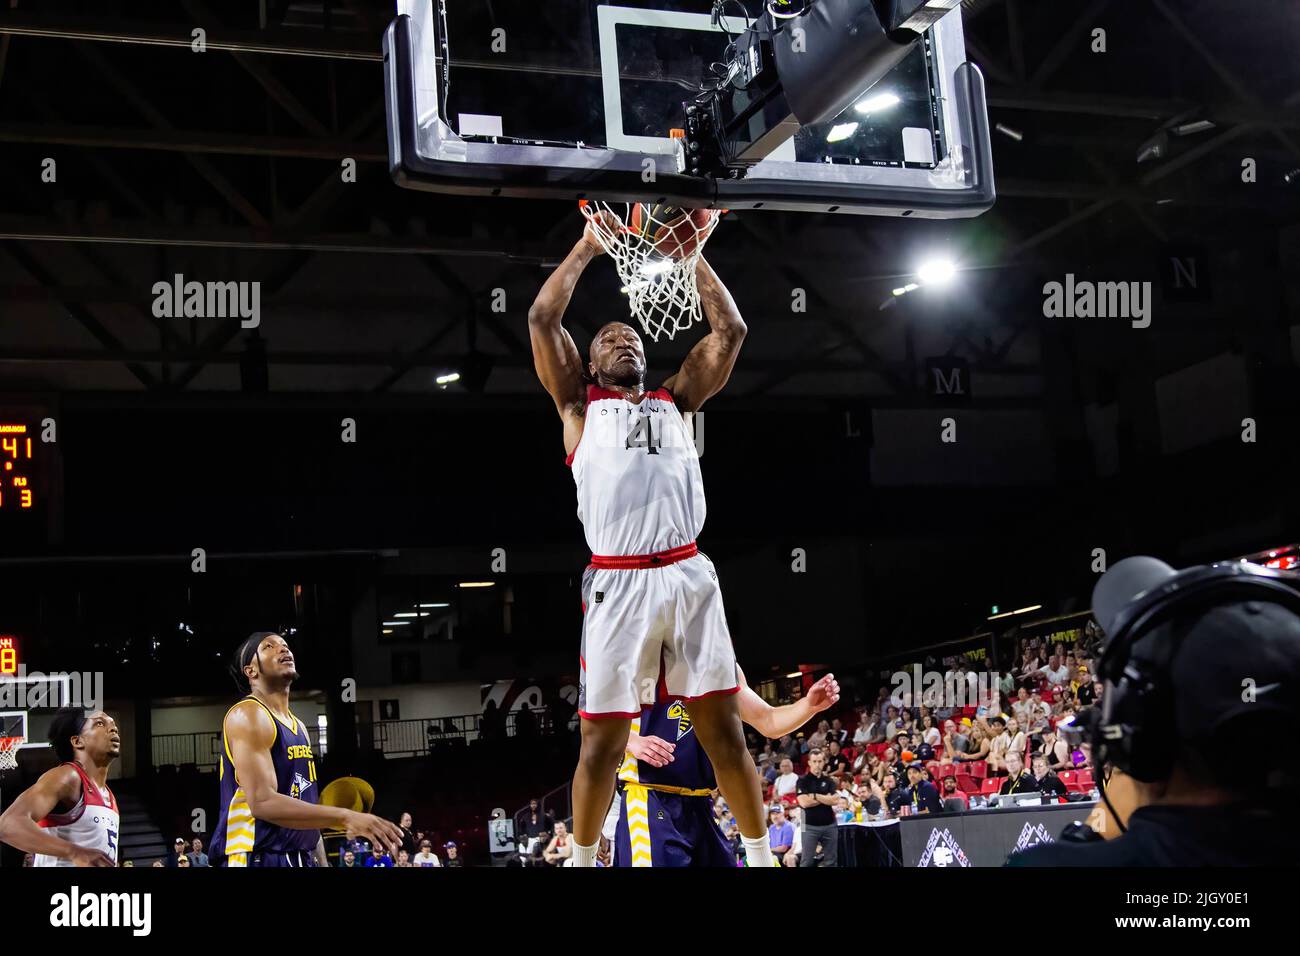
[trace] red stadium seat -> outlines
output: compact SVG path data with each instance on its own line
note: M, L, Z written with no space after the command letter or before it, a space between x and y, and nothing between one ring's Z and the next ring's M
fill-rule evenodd
M1062 771L1057 774L1062 782L1067 788L1067 790L1074 790L1077 780L1077 773L1073 771Z
M957 775L957 768L952 764L941 764L935 763L933 772L936 778L940 780L946 777Z
M1091 789L1094 785L1094 779L1092 771L1087 769L1078 771L1078 782L1082 789L1087 790Z
M987 761L979 760L981 761L972 761L965 763L971 775L977 778L985 778L988 774Z
M958 789L967 794L979 793L980 789L980 782L975 778L968 775L958 775L956 778Z
M1000 778L986 778L983 782L980 792L985 795L997 794L1000 790L1001 782Z

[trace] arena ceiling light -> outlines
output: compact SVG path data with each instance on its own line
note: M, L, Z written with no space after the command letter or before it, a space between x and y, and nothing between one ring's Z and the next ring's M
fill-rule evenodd
M790 679L802 677L802 672L795 672L786 675L786 678Z
M445 602L439 603L425 603L417 605L420 608L444 608L449 607L449 604Z
M408 626L413 622L409 621L384 621L382 626L387 627Z
M457 588L483 588L495 586L495 582L462 582L457 584Z
M994 620L1023 614L1042 609L1042 604L1037 604L1012 611L993 615L986 618L989 620Z
M956 265L948 258L936 258L923 263L917 271L917 278L922 285L930 286L937 285L944 285L952 281L957 272Z
M461 376L458 372L451 372L438 376L435 380L436 384L443 387L459 381Z

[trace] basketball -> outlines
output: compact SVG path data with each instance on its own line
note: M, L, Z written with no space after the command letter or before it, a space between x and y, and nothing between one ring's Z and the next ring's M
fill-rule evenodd
M668 205L637 203L632 206L629 227L638 236L653 236L656 253L666 258L681 259L694 253L707 233L712 220L716 215L716 211L705 209L688 210Z

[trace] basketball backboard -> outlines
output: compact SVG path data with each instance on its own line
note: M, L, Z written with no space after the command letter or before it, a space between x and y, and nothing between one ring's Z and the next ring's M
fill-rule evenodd
M758 17L767 0L730 0L716 26L707 0L398 0L398 16L384 38L391 170L400 186L469 195L668 202L678 205L950 218L978 215L993 204L994 188L983 80L977 68L967 62L960 10L952 10L930 27L895 68L831 122L806 126L736 178L684 175L671 129L685 127L683 101L690 100L748 23L741 10Z

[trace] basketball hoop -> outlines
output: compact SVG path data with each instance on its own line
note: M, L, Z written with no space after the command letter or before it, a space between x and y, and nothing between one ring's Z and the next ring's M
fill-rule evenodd
M702 312L695 274L702 248L716 227L719 210L683 209L656 203L628 203L614 204L581 200L580 207L606 252L610 255L621 278L631 313L638 318L646 334L655 342L664 334L670 339L701 320Z
M0 772L17 769L17 751L25 741L23 737L0 737Z

